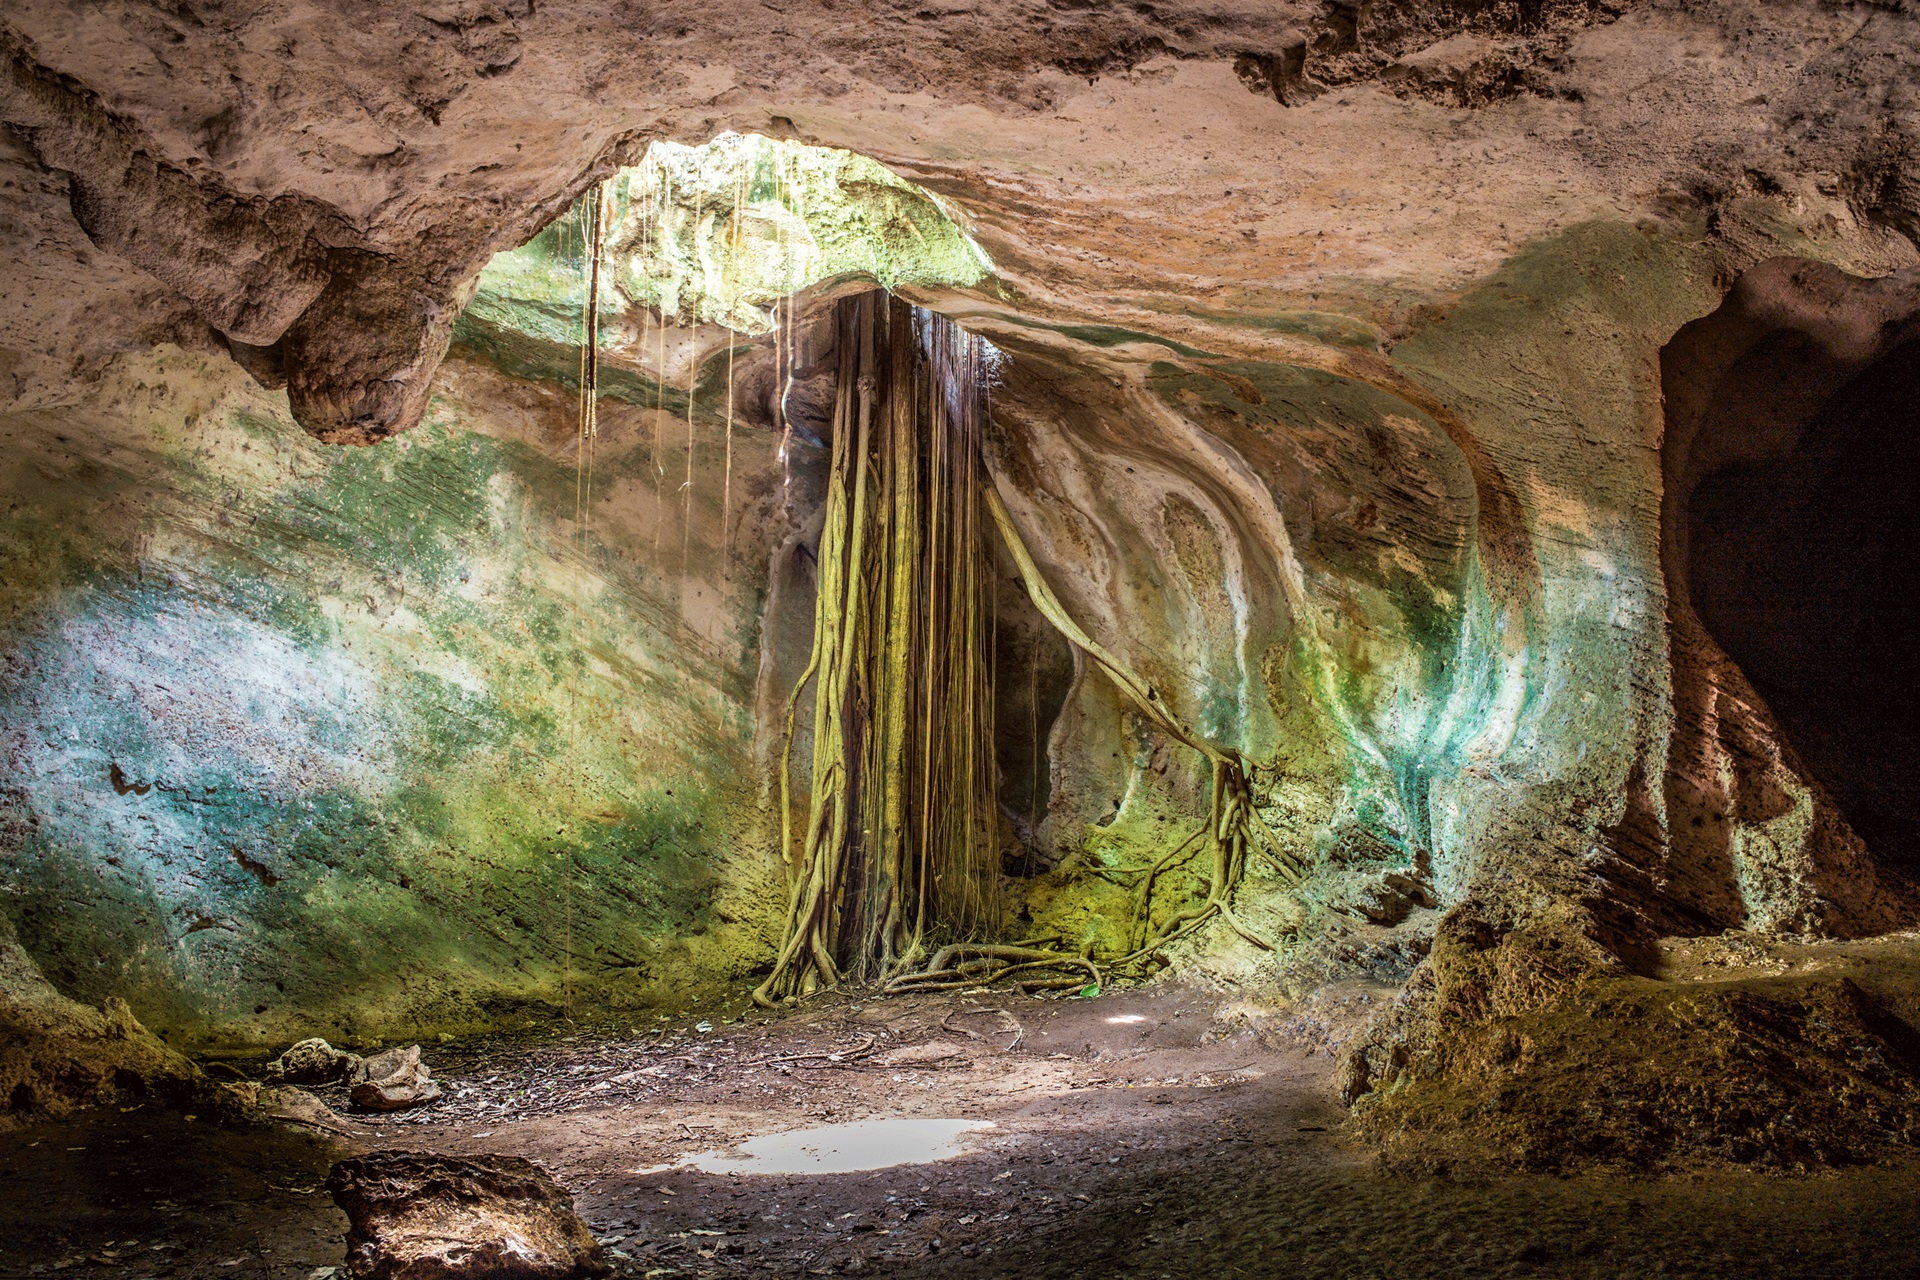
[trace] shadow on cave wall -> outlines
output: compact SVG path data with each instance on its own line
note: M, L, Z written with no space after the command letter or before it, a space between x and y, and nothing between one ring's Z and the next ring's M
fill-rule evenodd
M1873 853L1910 875L1920 870L1920 780L1912 772L1920 754L1920 673L1914 669L1920 576L1920 507L1913 496L1920 477L1920 342L1909 342L1874 363L1840 389L1783 455L1734 463L1706 477L1688 501L1688 581L1696 614L1765 698L1789 739Z
M1661 354L1667 405L1662 547L1672 615L1675 736L1665 785L1672 845L1706 870L1682 888L1682 899L1716 924L1798 927L1853 933L1893 926L1897 910L1890 884L1920 874L1920 789L1911 777L1920 689L1913 670L1916 566L1908 551L1920 523L1910 495L1920 460L1920 271L1864 281L1819 263L1779 258L1746 271L1717 311L1682 328ZM1786 879L1813 877L1812 907L1771 911Z

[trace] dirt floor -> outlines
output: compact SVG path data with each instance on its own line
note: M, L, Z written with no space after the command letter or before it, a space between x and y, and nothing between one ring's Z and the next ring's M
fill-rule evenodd
M1382 1175L1344 1134L1325 1052L1311 1053L1255 1009L1199 989L1162 988L1076 1000L978 994L832 1003L780 1018L700 1013L540 1039L427 1046L447 1100L419 1112L232 1131L159 1110L104 1111L0 1133L0 1277L230 1277L234 1280L312 1280L343 1260L345 1220L318 1185L343 1153L385 1147L527 1155L551 1170L632 1277L863 1275L898 1277L1498 1276L1909 1277L1920 1273L1920 1169L1882 1166L1798 1179L1734 1172L1653 1180L1618 1176L1404 1179ZM987 1121L955 1159L859 1173L797 1176L701 1173L673 1162L759 1134L900 1115Z

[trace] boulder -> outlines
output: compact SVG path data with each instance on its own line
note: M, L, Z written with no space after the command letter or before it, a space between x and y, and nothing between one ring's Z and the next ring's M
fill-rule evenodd
M350 1102L356 1107L379 1111L398 1110L435 1102L441 1097L441 1088L430 1078L429 1069L421 1060L421 1047L416 1043L403 1049L393 1049L358 1062L348 1077Z
M306 1085L330 1084L347 1078L362 1061L358 1056L335 1048L322 1038L309 1038L295 1044L266 1067L265 1079L272 1084Z
M335 1202L349 1218L347 1272L357 1280L571 1280L611 1275L613 1265L574 1210L570 1195L536 1164L522 1158L497 1155L459 1158L419 1152L387 1151L345 1159L334 1166L326 1185Z

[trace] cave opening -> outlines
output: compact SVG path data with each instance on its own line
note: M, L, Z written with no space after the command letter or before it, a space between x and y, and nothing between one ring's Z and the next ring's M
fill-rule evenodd
M1731 462L1703 478L1687 503L1687 579L1693 604L1706 628L1751 680L1810 769L1875 855L1911 875L1920 873L1920 782L1912 763L1920 757L1920 650L1920 563L1912 554L1920 535L1920 508L1913 496L1920 479L1920 341L1891 350L1838 387L1782 453ZM1783 343L1770 355L1790 364L1807 358L1803 344Z

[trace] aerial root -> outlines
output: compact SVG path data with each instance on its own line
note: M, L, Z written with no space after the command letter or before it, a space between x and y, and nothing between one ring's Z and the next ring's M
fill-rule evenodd
M1237 749L1211 741L1179 718L1156 688L1084 631L1068 614L1038 567L994 486L988 485L984 495L992 517L1038 611L1059 634L1108 675L1119 692L1150 722L1172 739L1206 756L1212 766L1211 798L1207 822L1152 865L1143 869L1089 868L1112 883L1112 874L1139 874L1129 928L1129 954L1109 962L1109 968L1123 968L1147 958L1218 916L1243 938L1263 950L1272 951L1274 945L1251 930L1232 913L1232 895L1242 879L1249 852L1258 849L1289 884L1297 887L1304 880L1304 865L1284 848L1254 807L1247 758ZM1154 894L1162 875L1196 858L1201 848L1209 850L1211 865L1204 902L1176 912L1154 925Z
M1048 979L1016 985L1032 989L1042 989L1103 984L1101 969L1090 958L1020 946L985 944L953 944L938 951L923 971L900 975L886 984L885 993L929 992L988 986L1018 973L1039 969L1082 969L1086 978Z

